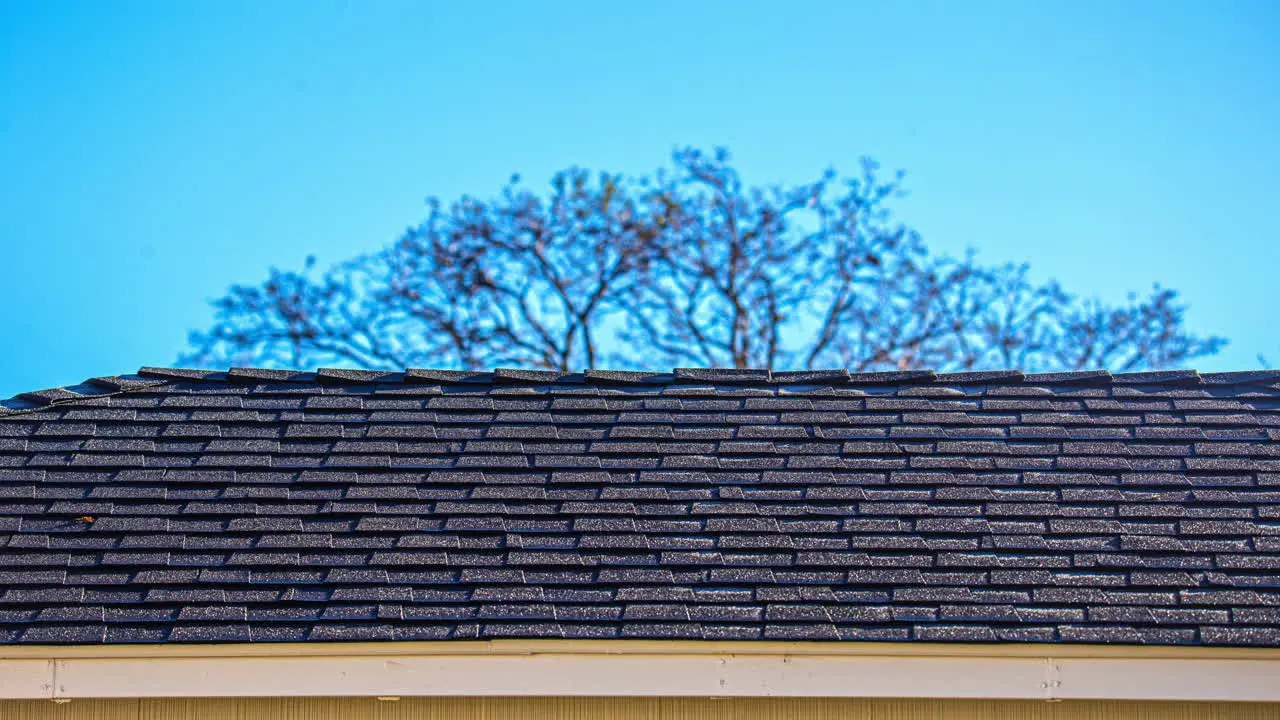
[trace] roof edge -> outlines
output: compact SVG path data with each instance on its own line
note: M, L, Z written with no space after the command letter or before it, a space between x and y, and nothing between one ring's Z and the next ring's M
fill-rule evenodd
M1280 647L1246 647L1061 643L977 643L743 640L739 641L610 639L590 640L552 639L498 639L488 640L394 641L183 644L47 645L0 645L0 660L20 659L107 658L121 659L223 657L396 656L437 655L464 656L560 654L645 655L789 655L864 656L1076 658L1111 659L1280 660Z
M1 660L6 677L0 698L66 700L77 698L202 697L347 697L506 696L863 697L927 698L1167 700L1200 701L1280 701L1280 686L1274 682L1280 659L1273 655L1207 658L1201 657L1069 656L1064 646L1037 646L1035 654L1005 654L1003 645L980 646L984 653L931 655L915 644L896 644L895 652L834 653L837 643L782 643L767 652L743 652L739 643L646 642L647 652L634 652L621 641L548 642L536 644L505 643L470 653L449 642L453 652L411 652L405 643L385 643L389 652L379 655L344 653L351 645L334 643L330 654L301 657L294 647L287 655L174 657L147 653L153 646L133 646L130 657L32 657ZM884 644L843 643L879 651Z

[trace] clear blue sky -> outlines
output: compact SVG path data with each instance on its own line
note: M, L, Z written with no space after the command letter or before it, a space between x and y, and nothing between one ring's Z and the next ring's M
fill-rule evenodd
M425 195L493 194L514 170L534 182L569 164L639 173L663 164L675 145L729 146L749 182L804 181L829 164L853 172L862 154L907 171L912 194L898 209L939 250L974 247L989 261L1029 261L1040 278L1054 276L1075 291L1116 299L1157 282L1183 291L1194 330L1229 336L1232 346L1200 369L1254 369L1258 352L1280 358L1280 201L1280 3L1267 1L941 2L461 2L297 0L0 1L0 397L176 360L190 328L208 324L208 302L233 282L258 282L269 265L296 266L311 252L324 263L383 245L422 216Z

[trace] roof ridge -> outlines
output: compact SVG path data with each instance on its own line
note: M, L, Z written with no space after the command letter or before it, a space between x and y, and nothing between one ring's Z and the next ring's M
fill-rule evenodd
M170 381L147 377L139 374L124 374L120 375L89 378L79 384L36 391L20 393L11 398L0 401L0 417L20 413L35 411L54 405L59 405L77 401L107 397L168 384Z
M994 370L939 373L929 370L851 372L845 369L776 371L768 368L675 368L668 372L589 369L578 373L540 369L502 368L486 371L410 368L400 371L339 368L319 368L314 371L287 369L231 367L228 371L144 366L135 373L91 378L76 385L22 393L0 403L0 416L32 411L80 400L111 396L178 382L256 383L261 382L295 382L334 385L354 385L392 383L413 384L527 384L632 385L705 384L758 386L765 385L960 385L977 384L1010 385L1141 385L1175 386L1256 384L1280 381L1280 369L1205 373L1190 369L1112 373L1106 370L1030 373L1014 370Z

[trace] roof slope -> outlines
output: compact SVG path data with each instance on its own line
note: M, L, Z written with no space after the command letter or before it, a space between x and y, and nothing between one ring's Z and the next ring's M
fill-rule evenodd
M1081 642L1280 646L1280 373L968 374L678 370L671 374L591 372L573 375L505 369L492 373L233 370L225 374L144 368L140 373L16 397L0 415L0 643L60 643L305 641L529 637Z

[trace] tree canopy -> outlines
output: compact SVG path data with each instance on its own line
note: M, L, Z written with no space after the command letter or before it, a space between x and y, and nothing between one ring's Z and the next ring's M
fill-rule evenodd
M762 187L744 185L727 152L676 151L669 167L639 178L572 168L554 175L548 192L534 192L515 178L489 201L466 196L448 206L431 197L426 218L385 249L319 269L311 257L300 270L271 269L261 285L235 285L216 301L213 326L192 333L185 362L202 365L409 367L476 369L504 366L573 370L591 368L654 369L672 366L953 370L1012 369L1043 371L1106 368L1117 372L1178 366L1216 352L1226 340L1192 334L1184 325L1184 307L1175 291L1157 286L1118 305L1070 293L1055 282L1035 283L1025 265L985 264L973 252L958 258L930 252L920 235L896 219L890 206L903 192L901 174L885 180L870 160L851 178L828 171L809 184Z

